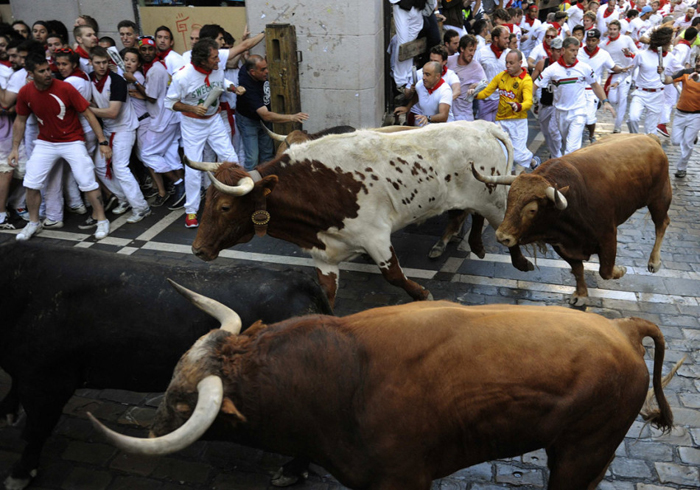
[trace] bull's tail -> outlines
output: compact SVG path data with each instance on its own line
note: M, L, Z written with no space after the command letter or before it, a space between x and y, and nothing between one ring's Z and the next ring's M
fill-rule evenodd
M643 337L651 337L654 342L654 364L652 380L652 388L649 392L643 408L641 414L646 421L664 432L669 432L673 425L673 415L662 388L668 383L675 372L683 361L682 359L667 376L662 378L662 372L665 349L665 341L662 333L656 324L640 318L630 318L628 322L621 324L629 327L624 329L632 342L641 347ZM652 408L652 397L656 398L658 408Z
M505 170L504 175L510 175L511 170L513 167L514 153L514 149L511 141L507 134L501 128L494 124L490 124L489 129L490 133L500 141L505 147L508 155L507 158L507 166Z

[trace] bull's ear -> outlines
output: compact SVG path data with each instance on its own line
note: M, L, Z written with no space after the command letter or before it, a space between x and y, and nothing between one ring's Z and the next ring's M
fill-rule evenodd
M262 188L265 196L269 195L271 193L278 181L278 177L275 175L272 175L264 177L259 184Z
M569 186L565 186L565 187L558 189L561 194L565 196L566 196L567 193L569 189Z
M240 420L242 422L246 422L247 420L245 416L239 412L235 405L229 397L225 397L222 403L221 410L225 414L233 416Z

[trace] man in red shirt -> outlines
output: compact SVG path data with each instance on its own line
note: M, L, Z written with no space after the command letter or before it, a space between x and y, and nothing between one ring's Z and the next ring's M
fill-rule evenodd
M53 79L49 64L43 55L33 54L25 60L25 69L33 76L33 82L27 84L18 92L16 108L17 116L13 128L12 150L8 158L9 166L16 167L19 158L18 149L24 135L27 118L33 112L39 124L39 135L33 152L27 164L24 182L30 221L16 237L19 241L27 240L43 229L39 220L40 192L53 165L61 158L68 162L81 191L85 193L93 208L93 216L97 221L96 239L102 239L109 234L109 222L106 218L98 185L95 179L93 162L87 152L78 113L85 116L98 139L100 151L105 158L111 158L111 150L98 121L89 108L89 104L72 85Z

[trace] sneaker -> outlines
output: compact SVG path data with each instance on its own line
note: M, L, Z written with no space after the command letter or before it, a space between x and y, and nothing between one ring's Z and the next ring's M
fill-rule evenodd
M30 217L27 209L23 208L18 208L15 210L19 217L26 221L30 222Z
M105 238L109 233L110 228L110 224L109 220L105 220L101 221L97 221L96 224L95 238L98 240Z
M48 229L56 229L63 228L64 224L63 221L56 221L46 218L43 223L43 228Z
M185 224L186 228L195 228L199 226L197 218L197 216L195 213L191 213L186 215Z
M184 204L186 197L184 182L180 182L182 183L175 185L175 192L172 199L173 199L171 205L167 207L170 210L176 210L184 207Z
M613 133L614 134L621 133L621 129L619 128L614 128Z
M541 158L537 156L533 156L532 160L531 161L530 168L534 170L534 169L538 168L541 164Z
M87 213L87 209L85 205L82 204L76 207L69 207L67 211L73 214L83 215Z
M131 210L131 205L127 202L120 202L112 211L112 213L116 215L120 215L126 213L130 208Z
M16 237L16 241L24 241L29 240L32 236L41 232L42 226L41 222L33 222L29 221L22 230Z
M90 229L96 226L97 226L97 220L91 216L88 216L88 217L84 223L78 226L79 229L85 230Z
M148 199L157 195L158 195L158 192L157 188L151 188L149 189L143 190L142 192L145 199Z
M118 201L117 197L114 195L112 195L104 206L104 211L106 212L116 205L117 205Z
M674 173L675 177L679 178L683 178L686 177L687 173L687 171L685 170L680 170Z
M668 131L666 124L659 124L657 127L657 131L662 135L666 137L670 137L670 133Z
M143 182L140 187L142 190L151 189L153 186L153 181L151 177L150 176L146 176L143 181Z
M140 211L133 211L131 216L127 219L127 223L136 223L142 220L146 217L150 215L152 213L150 208L146 208L145 210L138 212Z
M169 196L170 195L174 194L175 190L175 186L174 182L171 181L166 184L166 192Z
M14 225L10 223L9 219L10 218L6 215L4 219L0 224L0 229L6 229L11 230L16 229Z
M152 207L159 207L163 205L170 197L170 196L171 195L167 194L164 196L157 195L156 197L151 204Z

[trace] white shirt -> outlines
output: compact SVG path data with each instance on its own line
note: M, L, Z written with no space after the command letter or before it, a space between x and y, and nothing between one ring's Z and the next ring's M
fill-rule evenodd
M687 63L690 63L691 46L684 44L678 43L674 48L672 53L676 60L678 64L684 68Z
M421 114L428 116L433 116L439 114L439 104L448 104L450 108L447 122L451 122L455 120L451 109L453 93L451 87L445 82L430 94L424 84L422 79L416 85L416 92L418 95L418 103L420 106Z
M640 89L663 89L664 85L661 79L661 75L657 71L659 64L659 59L657 51L647 50L641 50L635 58L635 66L638 70L635 85ZM671 75L681 69L675 58L668 52L663 58L664 75Z
M442 77L445 83L451 87L455 84L460 84L460 79L453 70L448 69ZM425 115L421 112L420 102L411 108L411 112L415 114L421 114ZM422 80L423 74L423 68L417 71L417 80Z
M621 25L620 34L624 35L628 34L630 30L630 22L625 19L621 17L619 21Z
M619 20L620 15L618 10L616 9L606 17L605 16L607 13L608 15L607 8L600 8L598 10L596 15L597 19L596 27L600 31L602 36L607 36L608 27L608 23L614 20Z
M230 49L219 49L219 68L222 72L226 70L226 66L228 59ZM186 51L188 52L183 53L182 57L185 64L191 64L191 51Z
M567 25L571 33L576 25L583 25L583 19L584 11L576 4L569 8L566 12L568 16Z
M117 117L112 119L106 118L102 118L105 131L112 133L120 131L132 131L137 129L139 125L128 94L126 81L120 76L109 70L105 76L108 77L103 87L102 92L99 92L93 82L91 82L92 98L98 108L105 109L109 107L111 96L114 91L116 95L122 90L126 95L124 100L120 100L122 103Z
M134 97L131 97L130 99L137 119L144 114L148 112L145 100ZM145 81L145 77L140 71L136 71L133 75L139 83L139 84L144 85ZM146 118L143 120L139 121L139 128L145 124L150 124L150 118ZM136 86L132 83L128 83L128 90L136 90Z
M578 60L590 66L594 73L596 82L600 83L602 78L603 69L607 69L609 72L615 65L615 63L608 52L599 48L597 52L592 57L586 52L585 48L581 48L577 56Z
M63 80L70 84L82 95L85 100L89 102L92 96L92 84L90 81L80 77L74 76L70 76ZM93 131L86 117L79 113L79 119L85 135Z
M663 20L663 16L661 15L657 12L657 13L652 14L649 19L650 22L652 26L657 26L661 24Z
M528 57L528 59L533 59L536 65L537 63L548 56L544 48L543 43L539 43L538 45L533 48Z
M623 52L623 49L628 49L635 56L638 50L635 44L629 36L621 35L616 40L612 41L608 39L600 43L600 47L609 53L614 62L621 67L626 68L634 63L634 56L627 57Z
M172 76L173 74L185 65L185 61L181 55L172 50L168 54L164 59L168 73Z
M569 112L572 115L582 115L586 114L586 107L587 103L584 89L596 81L594 72L586 63L578 61L574 66L567 68L558 62L549 66L541 73L536 82L539 87L546 87L550 85L554 87L554 97L553 104L557 110Z
M6 89L10 78L14 72L11 68L4 65L0 65L0 87L4 90Z
M173 75L172 81L168 89L164 104L165 108L172 109L176 102L181 102L186 104L195 106L204 102L211 91L215 86L225 90L231 83L227 83L224 77L224 72L220 69L214 70L208 76L209 85L206 82L206 75L195 70L195 66L190 63ZM219 105L219 101L215 101L208 109L206 113L207 117L213 115L217 112ZM190 117L182 117L182 123L184 124Z
M542 24L539 19L535 19L531 27L527 21L527 17L523 17L520 27L523 33L529 38L522 42L521 47L523 50L528 51L534 48L537 43L537 39L536 35L538 30Z
M149 98L155 99L155 102L146 101L147 110L150 115L150 129L154 132L163 132L173 119L174 112L165 109L164 104L164 100L167 93L171 78L166 67L161 62L155 61L147 73L145 79L144 87Z
M634 41L639 41L640 37L642 37L649 28L651 28L651 24L648 20L644 21L639 17L637 17L630 22L631 35L630 35Z

